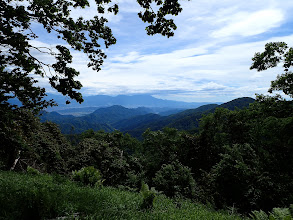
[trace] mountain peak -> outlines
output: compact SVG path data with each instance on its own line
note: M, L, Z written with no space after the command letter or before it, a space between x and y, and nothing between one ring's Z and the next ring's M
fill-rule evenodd
M242 98L238 98L222 104L217 107L219 107L226 108L230 110L234 110L235 108L239 108L241 109L249 106L249 104L254 102L256 100L250 97L240 97Z

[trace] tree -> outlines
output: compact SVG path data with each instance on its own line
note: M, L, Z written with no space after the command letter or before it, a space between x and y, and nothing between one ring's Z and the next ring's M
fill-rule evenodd
M75 20L71 17L70 11L74 8L82 8L91 7L88 0L8 0L0 0L0 72L1 76L0 81L0 103L8 105L8 100L16 97L22 102L22 108L32 109L37 111L50 105L54 104L53 100L47 101L43 99L46 95L45 89L34 85L37 81L34 76L48 77L50 85L59 92L80 103L83 101L81 93L77 91L82 87L80 82L74 78L80 73L68 65L72 62L72 56L69 48L83 52L88 55L89 61L88 66L97 71L100 70L106 55L103 51L103 47L108 47L116 43L116 40L112 33L111 29L106 25L108 21L103 15L106 12L118 14L118 5L109 0L95 0L97 7L97 15L92 19L86 20L81 17ZM169 37L174 35L173 30L177 29L172 19L167 19L165 15L178 15L182 10L177 0L139 0L137 1L143 10L137 14L143 21L149 23L146 29L148 35L160 34ZM55 49L34 46L30 41L39 37L31 29L32 23L40 23L46 31L57 38L65 41L70 46L57 45ZM56 62L53 64L46 62L33 55L34 50L55 58ZM157 5L158 10L153 10L152 5ZM104 46L99 42L103 41Z
M277 76L277 79L271 82L271 87L268 91L271 93L274 91L283 91L287 95L293 98L293 72L289 70L293 65L293 48L288 46L285 42L270 42L265 45L265 51L261 53L256 53L252 59L253 63L250 69L256 69L259 71L268 70L266 69L276 67L280 63L284 63L282 65L284 73Z
M163 191L165 195L172 197L177 196L183 196L187 197L192 198L195 196L196 186L197 188L196 183L192 176L191 169L188 167L183 165L178 161L174 161L169 164L164 164L162 165L160 170L156 172L155 176L153 179L154 184L156 189L160 191Z
M0 169L7 170L24 170L28 166L36 168L40 171L45 172L66 173L67 169L67 165L65 161L68 161L68 156L71 152L71 148L69 143L63 135L56 124L49 122L41 123L38 118L34 116L32 112L24 109L10 109L4 108L4 110L0 104L0 137L1 141L0 150Z

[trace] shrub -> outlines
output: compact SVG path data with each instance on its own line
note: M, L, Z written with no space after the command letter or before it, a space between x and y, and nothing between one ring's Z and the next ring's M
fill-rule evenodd
M290 212L291 204L290 208L273 208L272 212L268 212L270 213L268 214L261 210L259 211L253 211L251 215L250 213L250 217L255 220L289 220L293 219L292 213Z
M73 155L71 159L71 164L70 166L72 170L80 169L81 167L94 166L98 167L100 171L105 179L104 185L117 186L122 184L120 183L124 183L127 178L127 173L130 169L126 156L126 154L115 142L114 138L109 135L111 137L107 137L107 133L103 134L105 135L96 139L92 138L87 138L81 141L78 146L75 147Z
M102 176L99 170L96 169L92 166L88 166L90 167L85 167L81 169L78 171L74 171L72 172L73 176L73 180L80 182L84 185L97 186L102 186L102 184L104 180L102 180Z
M280 220L291 220L293 216L291 216L290 211L288 208L273 208L272 213L271 211L269 219Z
M143 198L143 203L142 201L141 208L144 209L152 209L154 204L155 195L156 193L154 189L153 188L149 189L148 185L143 182L142 183L140 192Z
M39 175L40 173L38 170L30 166L28 166L27 169L27 173L31 175Z
M173 197L174 196L182 196L191 198L191 197L195 196L196 183L192 176L190 168L187 167L183 165L180 162L176 161L178 162L173 162L170 164L164 164L161 168L155 175L153 179L154 184L157 190L162 191L165 195Z

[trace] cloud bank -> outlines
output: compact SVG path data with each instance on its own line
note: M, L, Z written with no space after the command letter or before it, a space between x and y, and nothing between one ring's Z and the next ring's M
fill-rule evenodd
M137 13L140 9L137 3L132 0L119 0L120 10L118 17L109 16L109 25L112 29L117 39L117 44L106 50L108 56L100 72L95 72L87 67L87 57L79 52L73 52L74 57L72 66L81 72L79 79L84 86L83 91L84 95L105 94L111 95L147 93L162 98L187 101L228 101L234 98L245 96L254 97L254 93L266 93L271 81L281 72L278 68L262 72L257 72L249 69L255 52L263 51L265 43L273 41L284 41L293 46L293 29L288 28L293 22L292 10L293 4L291 0L285 0L281 2L276 0L268 0L265 5L261 0L234 1L230 0L220 1L213 0L208 2L203 0L191 1L182 1L183 12L174 19L178 27L173 38L168 39L161 36L147 36L144 29L146 25L138 18ZM95 13L94 8L89 8L86 14L91 15ZM48 42L40 42L44 44Z

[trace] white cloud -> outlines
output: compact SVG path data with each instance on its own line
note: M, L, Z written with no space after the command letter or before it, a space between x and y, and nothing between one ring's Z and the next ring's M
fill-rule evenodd
M265 43L272 41L284 41L293 46L293 30L287 27L286 33L283 29L279 31L279 26L292 21L291 13L293 6L292 1L287 1L268 0L265 5L263 0L253 0L239 1L225 0L221 1L213 0L182 1L184 9L182 13L174 19L179 29L175 31L175 37L169 39L157 36L147 36L144 31L144 24L138 19L136 14L140 9L136 1L130 0L114 0L113 3L118 3L120 7L119 17L111 16L112 22L110 26L118 36L118 43L110 47L106 52L108 56L100 72L96 72L87 67L87 56L78 52L73 53L74 58L72 65L82 74L78 77L84 86L86 94L109 94L114 95L132 93L151 93L171 99L194 101L227 101L242 96L254 96L254 93L265 93L269 87L272 80L280 73L278 69L274 69L263 72L259 72L249 69L254 52L263 51ZM85 11L81 9L82 15L91 16L96 13L96 8L90 8ZM284 37L272 37L278 35Z
M119 55L109 59L111 60L109 61L114 61L114 62L116 61L124 63L128 63L137 61L141 56L137 53L139 52L133 51L131 52L130 52L126 55L122 56L124 55Z
M98 73L88 70L88 73L82 70L81 80L84 85L97 93L109 94L132 93L150 93L155 92L158 94L162 91L176 91L179 93L176 97L184 98L187 93L192 97L196 96L199 98L212 96L219 100L242 96L254 96L255 93L265 93L269 87L270 81L274 79L278 73L275 69L259 73L253 70L249 70L252 61L251 60L255 52L263 50L264 46L267 41L260 41L258 42L246 43L224 46L216 50L210 51L212 45L204 45L200 48L189 48L185 50L175 50L172 52L161 54L141 54L137 51L130 52L124 58L122 54L108 60L105 64L103 70ZM283 38L274 38L268 40L270 41L283 40L290 39L293 35ZM119 60L119 63L113 63L112 60ZM185 95L180 96L183 92Z
M226 26L212 33L212 37L216 37L217 38L221 37L225 37L233 35L247 36L251 36L263 33L268 31L273 28L278 27L284 19L284 16L281 10L273 9L266 9L268 10L263 10L251 13L243 12L232 15L232 22Z

